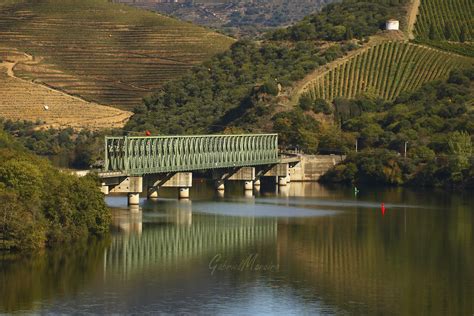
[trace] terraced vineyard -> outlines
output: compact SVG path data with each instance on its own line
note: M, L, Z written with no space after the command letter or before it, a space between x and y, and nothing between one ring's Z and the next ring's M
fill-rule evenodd
M474 1L470 0L421 0L421 4L419 9L419 13L415 27L415 34L417 38L435 40L460 41L462 32L464 31L465 41L471 41L474 35L474 21L473 17L474 7Z
M26 120L35 122L38 121L42 122L42 127L52 127L57 128L72 127L76 129L86 129L121 128L133 113L114 108L84 101L80 99L52 89L20 79L12 77L10 75L12 63L0 63L0 117L15 120Z
M102 0L0 0L0 46L19 50L32 55L35 59L18 63L14 69L15 75L28 80L33 80L92 101L125 109L130 109L141 102L142 98L162 85L166 81L177 78L190 68L217 53L225 50L233 43L232 39L209 30L146 11Z
M331 68L313 77L302 84L296 92L296 96L303 94L309 94L313 99L322 98L328 100L332 100L337 97L353 98L362 93L367 93L388 100L394 100L401 92L414 91L424 83L441 78L447 77L448 73L453 69L472 62L472 59L441 51L431 48L410 43L397 41L398 42L385 42L367 48L345 60L332 64Z

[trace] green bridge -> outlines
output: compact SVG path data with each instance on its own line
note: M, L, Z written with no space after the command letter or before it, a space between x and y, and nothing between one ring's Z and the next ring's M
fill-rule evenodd
M129 205L139 204L139 194L145 191L149 197L153 198L157 197L158 187L180 187L180 198L189 198L189 189L192 185L192 172L203 172L212 173L212 177L216 182L216 189L224 191L224 181L245 181L245 190L251 190L260 185L260 177L274 177L280 185L285 185L289 176L289 167L299 162L299 157L295 156L280 155L278 148L278 134L242 134L238 135L192 135L188 136L110 137L105 137L105 146L104 169L99 174L102 180L102 190L105 194L112 193L129 193Z
M278 154L278 134L251 134L249 135L212 135L178 136L132 137L105 137L105 172L118 171L131 175L139 175L168 172L176 172L235 167L253 166L277 163L279 159Z

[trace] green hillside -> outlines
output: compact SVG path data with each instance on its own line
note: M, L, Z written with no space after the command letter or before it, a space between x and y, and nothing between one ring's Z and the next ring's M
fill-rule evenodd
M473 17L474 7L474 2L470 0L421 0L421 3L415 29L416 36L425 39L455 41L461 41L464 35L464 41L470 41L474 35L474 21Z
M295 94L307 94L313 99L321 99L332 100L337 97L352 98L364 93L387 100L394 100L401 92L414 91L426 82L442 78L446 78L451 70L470 63L469 59L460 56L419 45L402 42L384 42L364 50L341 63L336 63L333 67L308 81Z
M17 49L33 56L33 60L18 63L14 69L16 75L26 79L30 79L97 102L129 109L140 103L143 97L162 86L164 82L178 77L191 67L228 48L234 40L204 28L146 11L111 3L105 0L0 0L0 47L6 49Z
M215 57L181 78L166 85L145 101L142 107L136 109L135 114L125 128L129 131L141 131L145 129L162 134L169 134L211 132L223 130L230 126L238 126L246 130L267 131L272 129L271 117L277 112L290 109L287 103L288 91L293 90L293 85L315 70L364 45L369 37L381 32L384 27L386 20L401 12L406 1L379 1L370 2L350 1L330 4L323 8L320 13L311 15L293 26L276 30L268 33L259 41L242 40L233 45L229 51ZM389 37L399 38L403 35L399 32L392 32Z
M405 184L417 186L459 186L474 187L474 165L472 140L474 133L474 107L472 103L474 95L474 67L452 71L447 80L428 83L413 93L406 93L393 102L386 102L382 106L366 99L350 100L339 100L334 110L341 123L342 134L357 136L359 153L352 152L343 163L337 166L325 176L325 180L333 182L359 183L363 182L375 184ZM344 137L340 136L330 143L323 144L328 147L341 148Z
M473 17L474 7L474 2L470 0L421 0L414 31L417 41L421 42L446 50L469 56L474 57L474 47L472 42L474 35L474 21Z

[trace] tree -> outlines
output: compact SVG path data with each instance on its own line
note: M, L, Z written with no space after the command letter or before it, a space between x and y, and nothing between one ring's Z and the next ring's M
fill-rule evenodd
M305 94L300 97L298 105L302 110L306 111L310 110L313 104L313 100L311 98L308 94Z
M80 178L59 171L51 166L48 161L34 156L19 146L0 130L0 250L14 251L19 250L31 250L42 248L55 242L78 240L92 235L101 236L107 232L110 221L110 215L102 195L98 188L98 179L88 176Z
M428 33L428 37L431 41L432 40L436 39L436 32L434 27L433 24L430 24Z
M0 189L0 199L3 203L0 203L0 251L21 250L33 250L42 248L46 240L46 223L42 217L36 217L28 211L20 201L18 196L14 191L8 190Z
M451 24L449 23L445 23L444 28L444 33L445 39L449 40L449 38L450 40L452 35Z
M274 80L268 80L260 87L260 91L263 93L269 94L275 96L277 96L279 92L278 85L276 81Z
M463 43L466 41L466 28L464 24L461 28L461 29L459 37L460 42Z
M332 112L332 107L326 100L322 99L315 99L313 103L313 111L316 113L321 113L321 112L327 115L331 114Z
M472 144L471 137L467 132L461 131L455 131L448 136L448 140L449 152L452 156L452 160L454 164L455 170L460 171L469 168L469 161L473 154L473 148Z
M347 40L352 40L354 36L353 35L352 29L350 28L349 27L346 31L345 38Z

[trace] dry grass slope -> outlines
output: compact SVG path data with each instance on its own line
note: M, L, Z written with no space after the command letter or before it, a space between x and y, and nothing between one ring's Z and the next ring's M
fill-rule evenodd
M233 43L232 39L204 28L146 11L111 3L105 0L0 0L0 46L17 49L33 56L35 60L19 62L13 70L17 76L44 84L98 103L116 106L123 109L130 109L141 102L142 98L162 85L166 81L177 78L190 68L217 53L225 50Z
M473 63L471 59L424 46L398 41L387 41L362 50L342 62L336 62L328 69L300 85L299 89L295 92L296 98L302 94L309 94L313 99L322 98L328 100L332 100L337 97L353 98L361 94L367 94L387 100L393 100L402 92L414 91L424 83L438 79L445 78L452 69L461 67L466 64Z

